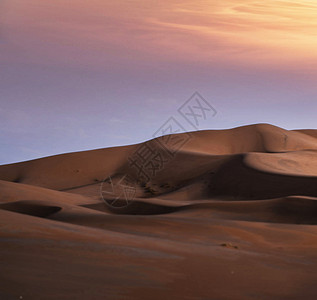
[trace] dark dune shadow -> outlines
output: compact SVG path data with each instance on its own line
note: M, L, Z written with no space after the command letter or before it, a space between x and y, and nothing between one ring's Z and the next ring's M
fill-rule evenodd
M115 208L105 204L106 203L98 203L94 204L82 205L82 207L86 207L87 208L92 209L103 212L111 212L117 214L140 215L148 215L165 214L174 212L180 209L180 207L168 206L160 205L151 203L147 203L139 201L133 200L128 206L120 208Z
M28 200L22 200L20 201L12 202L8 203L0 204L0 209L1 209L18 213L23 214L44 218L49 216L60 211L61 211L62 208L57 206L53 206L45 204L46 203L42 201Z
M140 201L133 201L127 207L121 208L112 208L104 203L100 203L85 205L81 206L98 211L116 214L135 215L153 215L174 214L179 216L186 215L186 217L199 217L205 219L214 219L235 220L256 222L294 224L317 225L317 199L313 198L297 196L289 197L264 200L241 200L227 201L203 200L193 200L190 204L175 206L161 205L153 203L148 203Z

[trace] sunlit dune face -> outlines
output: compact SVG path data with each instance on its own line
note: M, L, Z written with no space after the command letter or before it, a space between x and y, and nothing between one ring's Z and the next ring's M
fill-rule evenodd
M4 57L16 59L16 53L21 52L20 59L41 60L71 64L71 63L92 64L98 66L103 63L110 63L116 60L121 62L156 61L200 62L208 64L219 63L262 65L317 66L317 1L272 1L253 1L249 0L233 1L200 0L190 1L171 0L167 1L126 1L122 0L110 1L99 0L85 1L60 1L42 0L22 1L6 1L3 6L3 28L1 32L7 52Z

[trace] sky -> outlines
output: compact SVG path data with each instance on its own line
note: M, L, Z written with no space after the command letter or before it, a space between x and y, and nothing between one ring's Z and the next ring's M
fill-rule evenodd
M288 129L316 128L317 98L317 0L254 1L250 0L162 0L158 1L152 0L0 0L0 164L18 162L62 153L138 143L163 134L162 127L172 120L181 131L230 128L255 123L268 123ZM196 107L196 114L202 116L197 123L190 122L182 108ZM205 104L205 110L197 110L198 101ZM190 98L195 93L204 98Z

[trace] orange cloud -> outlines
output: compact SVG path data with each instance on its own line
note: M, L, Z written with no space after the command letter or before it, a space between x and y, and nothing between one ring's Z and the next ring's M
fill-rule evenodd
M123 64L133 61L173 61L186 63L195 62L210 64L217 63L242 64L268 66L281 66L317 68L317 1L299 0L272 1L230 0L226 1L206 0L185 1L169 0L156 1L152 0L134 1L115 0L111 1L96 0L88 1L55 1L31 0L27 2L8 2L7 12L3 20L3 32L8 41L6 59L12 58L17 59L16 51L21 50L21 60L28 59L35 62L41 59L47 62L67 64L94 64L98 66L118 60Z

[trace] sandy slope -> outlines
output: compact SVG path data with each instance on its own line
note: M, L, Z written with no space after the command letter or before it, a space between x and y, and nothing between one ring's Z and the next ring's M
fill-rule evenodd
M228 130L202 131L163 137L136 145L65 154L16 164L0 166L0 279L0 299L73 299L315 299L317 295L316 281L317 251L317 130L288 131L268 124L258 124ZM119 187L123 177L129 177L129 187L134 189L134 199L129 199L127 207L121 190L112 194L105 193L109 187ZM133 165L136 158L145 160L142 166L161 166L146 180ZM123 207L109 207L101 198L101 193L106 200L114 206L124 203ZM114 203L114 197L119 195L119 199ZM146 159L150 152L153 159Z

